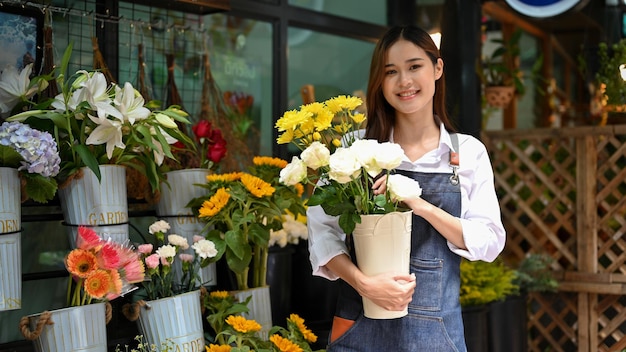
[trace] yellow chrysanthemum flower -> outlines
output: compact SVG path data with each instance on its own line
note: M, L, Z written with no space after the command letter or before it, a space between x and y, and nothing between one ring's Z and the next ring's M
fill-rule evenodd
M309 112L312 118L313 128L317 131L323 131L331 127L334 115L323 103L315 102L310 104L304 105L301 110L304 112Z
M294 131L292 130L285 130L277 139L277 143L280 144L285 144L290 143L293 141L294 137Z
M357 113L352 116L352 119L355 123L360 124L364 121L366 120L366 116L364 114L360 113Z
M226 318L225 322L234 328L233 329L241 333L256 332L261 330L261 325L254 320L249 320L242 316L231 315Z
M289 320L293 322L298 328L302 334L305 339L309 342L313 343L317 341L317 336L309 329L308 329L304 323L304 319L299 316L299 315L292 313L289 318Z
M208 182L233 182L239 180L240 174L240 172L232 172L234 173L216 174L210 174L206 176L207 183Z
M360 98L351 96L346 97L345 95L340 95L330 99L328 99L325 103L329 110L334 114L344 111L352 111L362 104L362 100Z
M261 178L246 173L242 173L241 178L241 182L250 193L256 197L259 198L266 196L270 196L275 192L275 188Z
M263 156L255 156L253 159L253 164L259 166L267 165L276 167L281 169L287 166L288 162L287 161L280 158Z
M281 352L302 352L303 350L302 348L288 339L281 336L277 334L273 334L269 339Z
M303 114L301 111L295 110L292 110L285 112L283 116L276 122L275 127L277 127L278 131L285 131L294 130L300 126L304 121L308 119L307 114Z
M217 290L219 291L213 291L209 293L210 297L215 298L221 299L225 299L229 297L229 292L227 291L221 291Z
M206 352L230 352L232 347L228 345L220 345L210 344L209 346L205 346L206 350Z
M221 211L226 205L230 199L230 195L225 188L219 188L216 192L211 198L203 202L202 206L199 210L199 217L210 217L215 215Z
M341 142L339 139L336 138L332 140L332 144L336 147L341 147L342 143Z

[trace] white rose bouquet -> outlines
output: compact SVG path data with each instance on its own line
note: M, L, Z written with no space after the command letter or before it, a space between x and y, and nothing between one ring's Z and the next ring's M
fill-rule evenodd
M280 172L280 181L288 185L304 182L316 185L315 191L307 202L308 206L321 205L326 213L333 216L339 216L339 224L346 234L352 233L356 224L361 222L360 215L371 214L384 214L397 211L402 201L421 196L421 189L418 182L402 175L393 174L392 170L399 166L405 154L399 144L359 138L359 129L366 118L362 113L353 113L362 102L361 98L346 96L338 96L321 103L317 102L305 105L298 110L287 111L277 122L276 127L280 134L277 140L279 144L292 143L302 150L300 156L294 156L289 164ZM381 175L387 175L386 193L375 195L372 190L372 182Z

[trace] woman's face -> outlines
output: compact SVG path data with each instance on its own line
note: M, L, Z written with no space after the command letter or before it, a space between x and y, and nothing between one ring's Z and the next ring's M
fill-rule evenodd
M435 81L441 77L443 70L443 61L439 58L435 66L424 50L411 42L401 39L392 45L388 50L385 64L382 90L385 98L392 107L400 114L410 114L422 111L432 112L432 104L435 91Z

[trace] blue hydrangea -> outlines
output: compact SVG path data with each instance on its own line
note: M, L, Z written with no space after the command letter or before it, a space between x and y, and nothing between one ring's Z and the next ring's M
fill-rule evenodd
M50 133L34 129L27 125L19 122L5 122L0 127L0 145L11 147L19 153L24 160L20 163L23 165L18 168L19 171L25 170L29 173L39 174L45 177L54 177L59 173L60 167L60 158L58 153L57 144Z

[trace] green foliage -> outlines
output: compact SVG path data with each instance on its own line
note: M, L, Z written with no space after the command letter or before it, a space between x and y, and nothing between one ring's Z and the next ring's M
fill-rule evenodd
M513 34L509 40L497 39L490 40L499 45L489 57L483 58L482 65L478 67L477 72L482 82L486 86L505 86L514 85L518 94L522 95L526 92L520 69L514 64L520 54L519 42L523 31L518 29Z
M600 43L598 47L599 68L595 75L596 80L600 83L605 85L604 95L606 96L608 105L614 105L621 106L626 104L626 85L620 74L620 65L626 64L626 38L610 46L606 43Z
M519 265L514 283L519 287L520 291L525 292L555 292L559 285L557 281L550 270L550 266L554 261L553 257L543 254L529 254Z
M519 292L519 287L515 282L516 276L516 272L503 264L502 260L498 259L491 263L482 261L471 261L463 259L461 263L461 273L460 302L462 306L476 306L485 304L496 301L504 300L507 296L515 294Z

